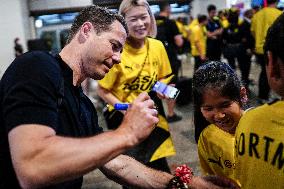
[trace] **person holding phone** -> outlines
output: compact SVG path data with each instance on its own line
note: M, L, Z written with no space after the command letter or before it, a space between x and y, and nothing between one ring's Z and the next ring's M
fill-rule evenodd
M169 128L161 101L155 92L150 92L154 84L158 81L165 82L169 78L172 72L168 57L165 49L161 41L151 38L156 36L157 31L155 19L146 0L123 0L120 6L119 11L125 18L129 30L129 34L122 52L121 59L121 63L114 66L109 72L104 79L99 81L98 94L104 101L110 105L107 110L108 112L113 111L113 105L117 103L132 103L135 98L141 93L145 91L150 93L151 98L155 101L159 114L159 122L150 136L141 144L126 153L143 163L153 168L164 171L171 172L165 157L170 156L175 154L175 150L171 136L169 132ZM123 110L120 116L123 117ZM161 93L160 97L165 97Z

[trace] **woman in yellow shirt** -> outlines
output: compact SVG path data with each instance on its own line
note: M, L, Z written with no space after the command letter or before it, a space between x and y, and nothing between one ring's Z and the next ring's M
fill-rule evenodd
M154 83L159 80L162 80L172 73L171 68L167 54L162 42L147 36L155 37L157 31L156 26L155 19L146 0L142 0L138 1L134 0L123 0L120 6L119 11L125 18L129 30L129 34L121 56L121 63L116 65L106 74L105 78L99 81L98 93L103 100L110 105L108 111L112 111L114 103L131 103L142 91L150 92ZM150 167L165 171L170 172L167 162L165 157L170 156L175 154L175 150L173 144L169 131L169 127L165 117L161 101L155 93L152 97L158 107L159 115L159 123L152 133L144 142L126 153L131 156Z

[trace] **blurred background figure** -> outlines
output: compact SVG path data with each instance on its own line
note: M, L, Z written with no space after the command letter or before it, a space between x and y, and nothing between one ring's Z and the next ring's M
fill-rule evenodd
M171 84L175 84L177 83L179 70L181 66L181 61L177 58L179 49L183 46L184 41L183 40L182 34L180 33L175 21L169 19L169 17L171 13L171 8L169 3L168 2L164 2L159 5L160 10L159 15L156 16L157 32L157 36L156 38L161 41L162 41L165 47L170 61L172 72L174 74L174 78L172 79ZM176 101L174 100L168 100L166 101L168 109L167 114L167 120L169 123L179 121L183 118L174 112L175 104L176 106Z
M252 35L250 30L251 24L251 19L253 15L253 9L249 9L245 11L243 17L243 21L241 25L240 24L241 45L244 51L244 55L243 60L245 61L238 63L240 64L241 74L242 80L247 90L248 95L249 93L249 87L250 81L249 77L251 65L251 58L253 54L254 50L254 45L255 41Z
M183 39L183 43L182 47L177 50L179 50L178 53L179 55L188 54L190 51L190 44L189 39L190 33L189 26L186 22L186 19L183 17L178 17L176 21L175 22L177 26L179 31L182 35ZM181 65L180 69L182 69L182 67ZM180 59L179 57L178 59ZM182 66L182 62L181 64Z
M198 15L197 22L197 24L192 23L191 30L190 40L191 48L191 53L194 58L195 63L194 64L194 70L197 70L199 66L201 66L206 60L206 32L204 26L206 26L208 22L207 16L205 15Z
M268 101L269 100L269 96L270 88L268 84L266 71L265 70L265 60L263 48L267 31L268 29L276 19L276 18L280 16L282 12L276 8L278 1L279 0L267 0L267 7L265 7L260 10L257 13L256 12L252 18L251 23L251 32L255 39L255 53L257 62L261 67L261 72L259 76L259 80L258 84L259 86L258 93L259 103L264 103Z
M206 26L207 32L207 36L206 55L209 61L210 60L215 60L217 61L221 59L222 40L221 38L223 30L222 27L221 23L219 19L216 15L217 13L216 6L212 4L210 6L209 4L207 8L208 16L208 22Z
M239 15L235 8L233 8L229 10L228 19L229 24L227 28L224 29L223 34L223 40L224 44L223 53L224 56L227 60L232 69L236 70L237 66L235 62L235 59L237 59L239 67L241 71L242 74L244 69L242 66L248 63L244 63L245 59L244 60L244 56L246 53L241 43L241 33L239 21Z
M14 45L15 57L17 57L21 55L22 53L23 55L23 47L20 43L20 39L18 37L14 39Z
M229 23L228 22L227 16L228 18L228 14L227 10L221 10L219 11L218 12L218 17L222 26L222 28L224 28L228 27Z

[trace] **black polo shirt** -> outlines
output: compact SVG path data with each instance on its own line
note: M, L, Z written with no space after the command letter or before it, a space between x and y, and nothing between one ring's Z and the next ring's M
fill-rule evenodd
M75 137L79 137L92 136L103 131L98 125L98 120L96 111L92 103L83 93L81 87L77 87L73 86L73 75L72 71L60 57L59 55L53 56L48 53L36 51L24 54L13 61L4 74L0 83L0 101L1 105L0 122L0 188L20 188L11 162L8 140L8 135L9 131L21 124L40 124L48 126L54 129L57 135ZM49 188L80 188L82 184L82 177L77 179L48 187Z

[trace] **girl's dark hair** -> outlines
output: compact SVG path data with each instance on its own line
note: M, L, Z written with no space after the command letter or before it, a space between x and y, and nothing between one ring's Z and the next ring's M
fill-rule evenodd
M82 10L76 17L71 27L67 41L68 44L74 37L84 23L88 21L91 22L95 29L97 34L99 34L102 32L108 31L111 29L110 26L114 21L119 21L122 25L126 31L127 35L128 33L128 29L124 19L123 16L120 15L107 9L108 8L100 7L95 5L93 6L87 7Z
M197 143L200 134L204 128L210 124L203 116L200 109L203 102L203 95L208 89L212 89L218 91L222 97L226 97L232 100L237 102L242 105L240 92L241 86L241 82L234 71L228 64L218 61L210 61L199 67L197 71L194 73L192 90L193 92L194 116L195 134L195 139Z

